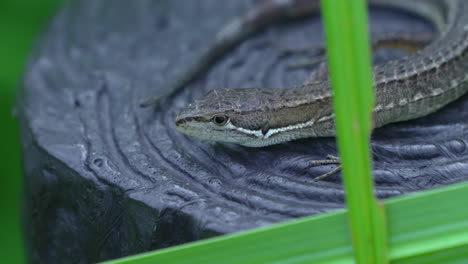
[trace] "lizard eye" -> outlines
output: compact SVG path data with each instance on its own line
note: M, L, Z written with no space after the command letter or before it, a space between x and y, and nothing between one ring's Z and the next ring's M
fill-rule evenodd
M219 126L223 126L227 124L229 121L229 117L227 115L221 114L219 114L212 117L212 122L217 125Z

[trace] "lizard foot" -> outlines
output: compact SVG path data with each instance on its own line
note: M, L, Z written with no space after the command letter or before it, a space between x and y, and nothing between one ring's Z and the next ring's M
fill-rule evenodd
M311 167L326 165L338 165L338 166L328 172L318 176L312 180L312 182L316 182L334 174L338 172L342 169L341 161L339 157L334 156L330 155L327 155L327 159L321 160L315 160L311 162Z

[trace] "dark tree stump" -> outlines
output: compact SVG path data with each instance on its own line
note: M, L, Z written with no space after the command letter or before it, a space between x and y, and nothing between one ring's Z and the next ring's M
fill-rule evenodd
M83 0L66 5L54 20L40 42L26 72L18 105L24 153L25 186L24 199L24 219L30 259L34 263L87 263L124 256L214 236L262 226L298 217L328 212L345 206L340 174L311 185L311 180L331 167L308 168L308 162L337 152L333 138L310 139L259 149L196 140L185 136L174 129L173 120L177 112L193 99L214 88L261 87L285 87L303 82L311 69L285 70L288 64L305 58L297 55L283 58L269 43L274 42L284 46L299 47L322 42L321 20L317 17L272 26L241 44L213 65L209 71L183 89L173 94L157 109L142 109L137 106L142 98L168 91L172 79L185 71L189 62L197 59L202 49L209 46L215 33L229 20L251 7L255 1L115 0ZM373 137L374 171L377 196L385 198L462 181L467 178L468 100L466 96L437 113L421 119L392 125L376 130ZM430 26L412 16L374 8L371 17L374 31L430 31ZM382 52L379 57L382 61L399 55L393 52Z

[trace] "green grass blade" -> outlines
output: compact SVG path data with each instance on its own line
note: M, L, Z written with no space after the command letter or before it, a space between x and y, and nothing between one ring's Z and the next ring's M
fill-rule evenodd
M261 263L355 263L353 257L347 222L348 215L346 211L339 211L331 214L305 218L250 231L220 237L129 257L107 262L107 264L148 264L153 263L176 264ZM468 212L465 208L468 195L468 183L448 187L389 200L385 202L389 217L389 230L390 260L396 264L468 263Z
M468 210L466 207L466 200L468 197L468 184L465 183L407 197L397 198L386 202L390 234L390 256L393 263L456 263L460 260L465 261L461 263L468 263L468 222ZM444 257L448 261L441 261Z
M388 263L388 258L386 236L385 212L373 195L373 184L372 180L369 147L370 136L371 112L373 104L373 96L371 78L371 70L370 47L368 34L366 2L362 0L322 0L323 14L326 30L328 61L334 93L334 104L338 137L338 144L342 161L347 203L350 213L351 232L356 260L359 263Z

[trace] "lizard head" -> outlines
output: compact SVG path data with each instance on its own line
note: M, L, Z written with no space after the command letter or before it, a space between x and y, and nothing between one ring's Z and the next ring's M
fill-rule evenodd
M175 127L181 132L187 135L201 139L221 142L234 143L251 147L262 146L259 142L259 138L263 137L262 129L265 125L267 121L264 112L262 111L263 103L257 95L257 89L243 89L229 90L221 90L212 90L199 99L190 104L178 114L175 120Z
M280 143L296 139L313 136L331 136L334 132L334 123L331 102L331 95L323 96L317 96L312 93L294 89L235 89L233 90L213 90L186 107L176 118L175 125L178 130L190 136L206 140L233 143L251 147L261 147Z

